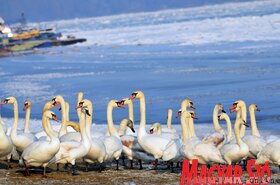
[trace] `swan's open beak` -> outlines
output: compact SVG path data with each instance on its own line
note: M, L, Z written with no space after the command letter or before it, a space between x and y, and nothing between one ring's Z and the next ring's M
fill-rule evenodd
M153 134L154 132L154 130L152 129L150 129L150 134Z
M124 108L125 109L124 101L118 101L120 102L116 102L117 106L121 108Z

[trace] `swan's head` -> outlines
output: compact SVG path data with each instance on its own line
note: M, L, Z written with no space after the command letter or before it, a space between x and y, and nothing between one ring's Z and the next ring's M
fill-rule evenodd
M229 117L228 116L226 113L222 112L222 113L218 115L218 120L222 120L227 118L225 117Z
M79 102L77 107L76 108L76 109L83 108L81 107L86 106L90 109L92 109L92 102L90 101L91 100L85 99Z
M122 101L125 102L123 103L127 105L132 104L132 99L128 98L123 98Z
M230 109L231 114L233 112L239 111L241 108L242 107L246 107L246 105L244 101L242 100L239 100L235 101Z
M133 124L132 120L128 119L127 127L128 127L133 131L131 132L135 133L134 126L134 122Z
M157 122L152 125L151 126L149 132L150 130L150 134L154 134L156 131L159 135L161 132L161 124Z
M25 111L29 108L31 107L31 101L30 100L26 100L24 103L23 111L24 110Z
M53 104L53 103L54 102L50 101L46 103L43 108L42 113L46 112L45 111L50 109L54 107Z
M136 91L132 93L129 99L133 100L133 99L137 98L141 98L144 97L144 93L141 91Z
M50 119L55 120L53 121L59 122L54 112L50 111L51 110L46 110L43 115Z
M260 112L260 110L257 105L258 104L252 104L249 106L249 110L251 110L252 112L252 110Z
M11 96L12 97L8 97L4 100L0 102L0 104L12 104L17 101L16 100L15 98Z
M194 111L192 110L185 110L187 111L183 111L181 115L181 116L185 116L187 118L198 119Z
M216 106L219 111L220 109L223 113L227 113L226 112L224 109L223 105L220 103L219 102Z
M62 96L59 95L55 96L52 100L53 106L60 106L63 101L64 103L64 98Z
M121 108L125 108L124 104L125 106L125 104L123 100L119 101L120 100L111 100L108 104L108 106L112 106L113 108L117 107Z
M196 109L196 107L195 107L193 102L191 100L187 99L186 99L182 101L182 104L188 105L186 106L189 107L193 109Z

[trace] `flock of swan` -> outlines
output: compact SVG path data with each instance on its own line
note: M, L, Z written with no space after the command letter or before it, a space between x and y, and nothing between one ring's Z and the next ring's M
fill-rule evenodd
M272 141L265 141L261 136L256 125L255 111L259 111L257 105L252 103L249 107L252 135L245 135L245 128L248 127L247 120L247 111L245 102L241 100L235 101L229 111L236 112L236 117L234 125L234 131L235 137L233 139L231 121L221 104L216 105L213 112L213 118L214 132L206 136L201 140L196 135L194 119L196 119L195 108L193 102L187 99L182 101L178 116L180 116L182 133L172 127L171 121L172 115L172 110L168 108L167 127L162 126L160 123L155 123L150 127L148 133L146 127L146 106L144 93L140 91L134 91L129 98L125 98L121 100L110 100L107 107L107 119L108 129L107 133L102 133L94 132L94 128L92 128L93 106L91 100L83 98L83 93L79 92L76 106L79 124L69 120L69 105L62 96L56 96L46 103L42 111L42 123L43 131L36 133L29 132L29 124L31 108L31 102L27 99L24 104L24 109L26 112L26 118L23 132L18 132L18 104L16 98L10 96L0 103L1 104L12 104L14 113L14 122L11 128L6 128L1 118L0 121L0 157L3 161L7 160L9 167L9 162L11 158L18 158L19 164L25 168L24 172L26 176L30 175L29 167L44 167L43 175L45 176L46 172L46 167L51 164L56 164L59 171L59 164L71 164L73 176L79 173L76 169L76 160L84 160L87 170L89 164L95 163L99 164L99 173L102 169L102 164L116 160L118 170L119 166L119 159L125 157L130 160L131 168L133 168L133 160L138 160L141 170L142 168L142 161L149 162L154 161L155 168L157 168L158 161L168 162L173 172L173 163L179 163L184 159L192 160L197 159L200 164L230 164L250 159L256 159L256 164L262 164L268 161L273 164L280 165L280 139L276 139ZM114 108L123 108L128 105L128 118L122 119L118 131L115 127L112 113ZM137 131L134 130L134 123L133 100L139 98L140 106L140 123ZM60 129L56 131L50 120L58 122L56 115L51 110L54 106L59 106L61 111L62 117ZM227 125L227 131L223 130L219 123L221 120L225 120ZM68 126L73 127L69 133Z

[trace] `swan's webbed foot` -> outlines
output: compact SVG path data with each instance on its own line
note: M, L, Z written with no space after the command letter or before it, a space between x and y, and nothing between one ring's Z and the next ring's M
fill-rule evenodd
M139 160L140 170L144 169L143 168L142 164L142 160Z

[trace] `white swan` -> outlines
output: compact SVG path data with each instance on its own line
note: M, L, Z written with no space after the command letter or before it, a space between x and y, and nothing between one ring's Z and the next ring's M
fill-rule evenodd
M30 133L29 126L30 119L31 107L31 102L30 100L26 100L24 103L24 107L23 109L26 113L25 117L24 132L25 133Z
M90 149L91 144L89 139L87 135L86 126L86 118L87 116L91 116L88 111L88 107L83 107L81 110L80 118L80 122L81 136L82 138L80 142L72 141L62 142L61 141L59 150L53 158L54 159L51 159L49 163L64 164L68 164L69 162L72 166L72 175L77 175L77 173L75 169L75 164L77 159L80 159L87 155ZM62 111L63 109L65 107L62 107ZM61 103L61 98L60 101Z
M9 136L7 136L3 127L2 123L0 123L0 142L1 140L0 145L0 156L1 160L6 160L7 158L8 162L9 162L11 158L11 153L13 149L14 146L13 145L11 140ZM2 105L2 102L1 103Z
M101 165L105 160L107 155L105 146L103 142L101 140L92 138L91 136L92 118L92 114L93 110L91 101L86 99L84 99L83 101L82 99L83 105L83 107L87 107L88 112L88 116L86 118L86 129L87 135L89 139L90 143L90 147L89 151L83 158L86 163L91 163L98 162L100 165L99 172L101 172ZM80 106L77 110L81 108Z
M160 123L157 122L150 126L150 132L152 135L155 131L155 133L164 137L170 138L173 139L178 139L180 138L178 134L177 133L176 129L175 129L171 127L172 117L172 109L168 109L167 120L167 127L162 127Z
M68 133L69 130L69 132L73 131L80 132L80 129L78 124L74 122L69 121L65 123L65 126ZM38 140L50 140L50 139L46 134L44 131L40 131L35 134L36 138L38 138ZM43 113L47 110L49 110L54 107L53 103L55 102L52 101L48 101L50 102L47 102L44 106L42 110L42 114ZM52 127L54 128L53 129L56 136L58 137L59 133L60 128L61 130L62 125L56 125Z
M266 144L264 140L261 137L257 127L255 115L255 111L261 111L257 108L259 107L255 104L251 104L249 107L249 111L250 115L251 125L252 135L246 135L241 139L248 145L249 149L249 158L253 158L253 159L257 158L258 153L260 152L265 145Z
M228 115L226 115L228 114L223 112L218 115L218 120L223 120L223 118L226 122L227 128L226 139L225 141L226 143L232 140L232 128L231 121Z
M224 145L221 149L221 152L224 159L229 165L233 163L231 162L238 162L245 158L249 155L249 148L247 144L243 142L240 136L240 127L241 125L248 126L245 121L241 118L237 118L234 125L234 129L235 135L236 143L228 143Z
M18 122L18 105L17 100L13 97L9 97L5 99L1 104L13 104L14 114L14 121L11 132L11 139L13 143L16 148L16 150L20 153L29 145L34 142L38 140L37 139L33 134L29 133L22 133L18 134L17 132Z
M133 166L133 159L139 159L140 169L143 169L142 165L142 161L153 161L155 160L152 156L148 154L142 149L137 140L137 136L133 133L135 132L134 127L134 120L133 105L132 100L128 98L125 98L121 101L126 105L128 105L128 116L129 118L128 123L122 123L126 120L125 119L121 121L119 132L123 146L123 151L124 153L130 161L130 167L132 170ZM127 124L130 129L126 129L125 135L124 133L123 124Z
M20 164L25 166L25 175L30 175L29 172L28 167L31 166L37 167L42 166L44 167L44 171L43 174L45 177L46 167L50 159L52 159L54 155L58 152L60 143L58 138L55 135L50 124L49 119L53 120L58 121L55 114L53 112L46 110L43 114L42 119L42 123L44 130L50 138L50 141L38 141L34 142L24 149L19 162Z
M236 120L241 117L247 124L247 111L245 102L242 100L239 100L235 101L230 109L231 114L232 112L236 112ZM247 128L243 125L241 125L240 131L240 135L241 139L245 134L245 130Z
M137 91L133 93L132 92L131 99L135 99L136 98L140 99L140 127L139 127L137 136L138 142L143 149L148 153L154 156L155 159L163 159L163 161L169 161L180 156L179 149L175 141L171 139L165 138L161 136L157 135L149 134L146 131L146 112L145 97L142 91Z
M220 125L218 119L218 114L220 109L223 112L225 112L223 108L222 104L218 103L220 104L215 105L213 112L213 123L215 131L214 133L210 134L205 137L204 136L203 142L206 143L213 143L217 148L221 148L225 143L226 139L226 135L224 131Z
M123 103L119 101L115 100L110 100L107 107L107 119L108 129L110 136L104 136L99 138L103 141L103 142L105 145L107 155L105 161L109 161L116 160L117 164L117 168L116 168L118 171L118 161L121 155L122 151L122 145L119 134L118 133L115 129L113 121L112 114L113 108L120 107L124 108Z
M220 151L212 143L208 143L208 144L204 143L196 137L194 126L193 119L197 118L196 117L193 111L183 111L181 116L182 136L182 141L181 152L184 158L191 160L196 159L197 159L200 164L208 164L212 162L217 163L224 163L224 161L222 158ZM180 110L185 110L182 105ZM188 129L189 126L189 131Z
M260 152L259 153L257 157L256 164L263 164L267 161L273 164L275 164L279 166L279 170L280 168L280 139L273 141L264 146Z

